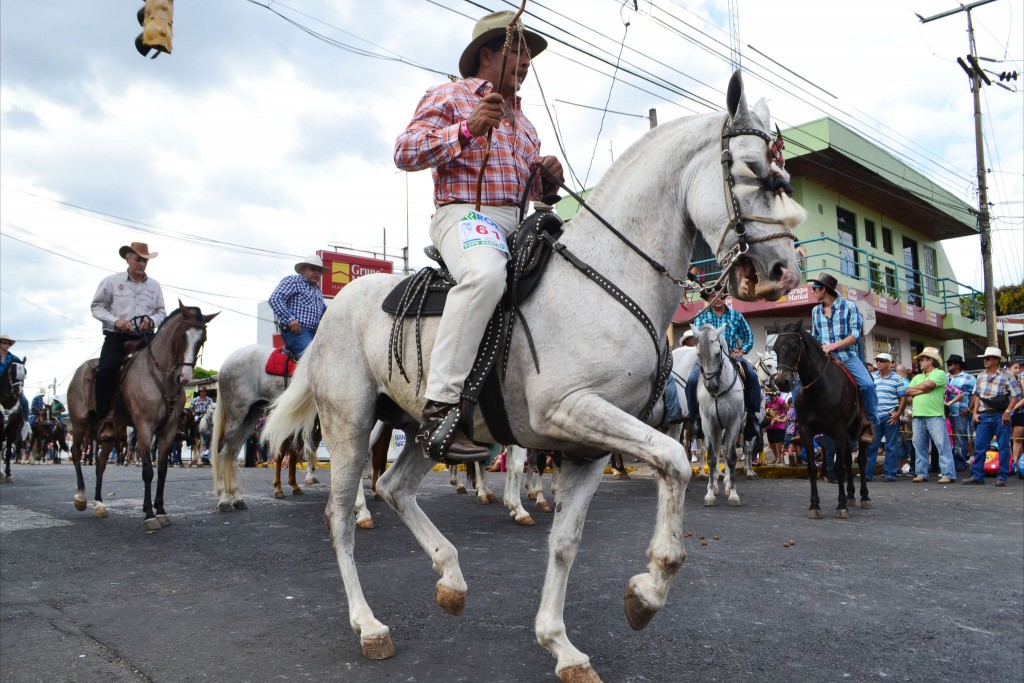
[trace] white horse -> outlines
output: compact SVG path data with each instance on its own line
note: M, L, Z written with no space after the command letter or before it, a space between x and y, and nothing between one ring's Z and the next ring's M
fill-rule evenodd
M762 101L748 109L738 72L728 85L728 112L688 117L653 128L616 160L592 193L588 205L619 232L612 232L589 212L582 212L567 225L560 244L592 269L585 274L569 261L565 250L554 256L532 295L519 309L530 326L539 372L521 324L512 336L502 387L514 440L527 447L564 452L558 504L550 533L547 572L535 625L536 640L556 658L556 674L564 681L600 681L589 660L568 638L563 616L568 577L578 549L586 512L612 451L651 465L658 482L657 519L648 551L648 571L630 578L623 600L627 622L641 630L666 603L671 582L685 560L683 502L691 467L680 443L639 419L656 398L666 331L676 309L696 234L700 232L726 264L728 287L737 298L776 300L800 280L790 231L806 214L785 195L775 193L789 176L773 162L769 148L769 114ZM280 444L295 434L311 434L318 411L331 458L332 520L330 534L346 592L350 623L367 658L386 658L395 654L389 628L376 618L364 596L353 556L354 526L336 512L355 503L368 436L379 415L406 431L406 447L378 483L378 490L415 536L439 574L434 601L450 615L463 612L467 589L455 549L417 505L416 488L434 463L422 455L415 441L416 419L426 403L416 384L390 371L388 353L393 321L380 304L401 277L367 274L346 286L328 309L286 392L278 399L264 432L270 444ZM420 345L408 325L401 353L406 368L431 357L437 318L422 320ZM484 420L477 414L473 427L476 440L490 441ZM621 291L611 297L602 283L614 283ZM665 277L650 261L657 261L672 278ZM579 352L584 334L589 352Z
M223 512L247 507L242 495L241 476L237 456L245 440L254 430L260 414L273 400L282 394L291 379L268 374L265 370L267 359L274 350L271 346L254 344L237 349L223 362L218 375L218 404L208 411L198 428L201 434L207 418L212 416L211 458L213 466L214 491L218 498L218 509ZM363 528L373 528L372 517L365 503L365 496L360 485L354 505L358 525ZM315 473L317 461L315 445L307 438L305 452L307 466L304 485L308 486L319 482ZM292 480L292 494L302 495L301 488ZM280 457L279 448L274 450L275 456Z
M701 383L697 387L699 409L707 446L708 458L714 476L710 476L704 501L704 506L714 506L717 492L718 466L724 460L724 486L729 505L740 506L741 502L735 487L736 440L743 421L744 411L743 385L738 372L730 361L722 335L725 326L718 328L706 323L697 333L697 354L700 360Z

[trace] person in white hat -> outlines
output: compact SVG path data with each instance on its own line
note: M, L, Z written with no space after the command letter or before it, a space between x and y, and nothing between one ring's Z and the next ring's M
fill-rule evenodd
M111 411L119 367L125 355L125 342L142 338L142 333L154 331L166 317L162 288L157 281L147 275L146 270L149 260L158 257L158 252L150 252L147 243L133 242L119 248L119 256L127 263L127 272L116 273L103 279L97 289L91 304L92 316L102 323L104 338L95 378L96 411L93 417L99 427L98 440L103 441L114 439Z
M693 330L686 330L683 334L680 341L679 346L682 347L696 347L696 341Z
M0 334L0 376L3 376L12 362L22 363L23 360L9 350L17 342L12 338L4 334ZM29 405L24 393L19 393L19 401L21 405L23 419L27 422L29 419Z
M45 388L40 388L37 394L33 399L31 404L29 422L30 426L34 426L38 422L42 420L45 412L46 406L45 402L46 390Z
M518 205L526 193L534 202L555 193L558 186L540 171L529 186L531 174L541 166L561 182L563 169L557 157L541 155L538 134L523 110L517 93L528 73L532 60L548 46L544 37L513 25L510 54L503 55L506 30L514 15L509 11L490 13L478 21L458 64L464 80L435 86L422 97L410 123L395 141L394 161L404 171L432 169L436 210L428 234L457 283L448 295L431 356L419 440L425 449L448 415L458 408L461 394L488 321L504 291L508 249L505 238L518 224ZM473 443L458 426L433 442L445 444L441 456L451 460L470 461L488 458L490 449ZM488 133L493 137L488 162L484 165ZM480 192L480 211L476 211L478 184ZM481 168L485 168L482 181L478 181Z
M971 468L971 477L962 482L967 485L984 485L984 470L985 454L993 438L998 442L999 466L995 486L1006 486L1010 465L1010 424L1013 411L1024 404L1024 398L1020 384L1010 371L999 365L1005 358L998 347L988 346L982 355L984 371L978 375L971 406L975 424L974 461Z
M905 394L912 399L913 425L913 442L916 459L916 475L912 481L919 483L928 481L931 445L935 446L939 454L940 477L937 483L950 484L956 480L956 472L950 442L946 428L944 396L946 385L946 374L942 367L943 360L935 347L925 347L915 358L922 371L912 379Z
M274 313L277 325L285 345L295 358L299 358L312 341L326 309L321 287L321 280L325 270L322 258L316 253L301 260L294 265L295 275L289 275L282 279L269 298L268 302Z
M875 470L878 451L884 439L885 449L883 472L884 481L896 481L900 457L898 453L900 419L906 407L906 381L893 370L892 356L887 353L878 353L874 359L877 369L872 375L878 402L875 419L875 438L867 452L866 479L872 481Z

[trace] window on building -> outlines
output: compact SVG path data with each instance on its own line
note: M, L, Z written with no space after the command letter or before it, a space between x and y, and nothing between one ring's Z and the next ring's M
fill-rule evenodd
M879 334L873 334L873 353L872 358L876 357L880 353L886 353L892 356L894 365L901 363L900 343L898 338Z
M709 275L717 277L719 269L718 263L713 251L700 233L697 233L692 252L690 263L698 268L699 272L699 277L703 282Z
M840 268L842 274L859 279L859 273L856 230L856 218L853 213L841 208L837 207L837 228L840 244L839 248Z
M884 226L881 229L883 251L889 254L893 254L893 245L891 229Z
M877 248L875 222L865 218L864 223L865 243L873 248Z
M885 276L885 284L886 294L891 298L898 298L898 292L896 282L897 282L896 277L895 269L888 266L884 268Z
M935 249L927 245L923 245L924 265L924 278L925 290L929 295L938 296L937 267L937 254Z
M884 293L884 288L881 277L881 270L878 262L870 261L869 264L869 288L873 291L880 293Z
M921 276L919 268L918 243L914 240L904 237L902 238L904 269L904 282L907 293L907 302L912 305L923 306L923 294L921 286Z

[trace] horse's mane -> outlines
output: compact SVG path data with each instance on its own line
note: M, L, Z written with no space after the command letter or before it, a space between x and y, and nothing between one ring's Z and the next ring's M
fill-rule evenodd
M161 324L157 331L158 332L171 323L173 319L182 314L182 308L176 308L169 314ZM184 309L186 309L195 316L202 316L201 310L197 307L193 306L185 306Z

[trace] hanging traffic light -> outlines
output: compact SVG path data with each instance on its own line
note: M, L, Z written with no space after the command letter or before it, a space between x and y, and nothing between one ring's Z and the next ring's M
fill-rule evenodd
M155 50L154 59L162 52L172 53L173 0L145 0L145 4L138 12L138 20L144 31L136 38L135 43L136 48L141 55L148 56L151 51Z

